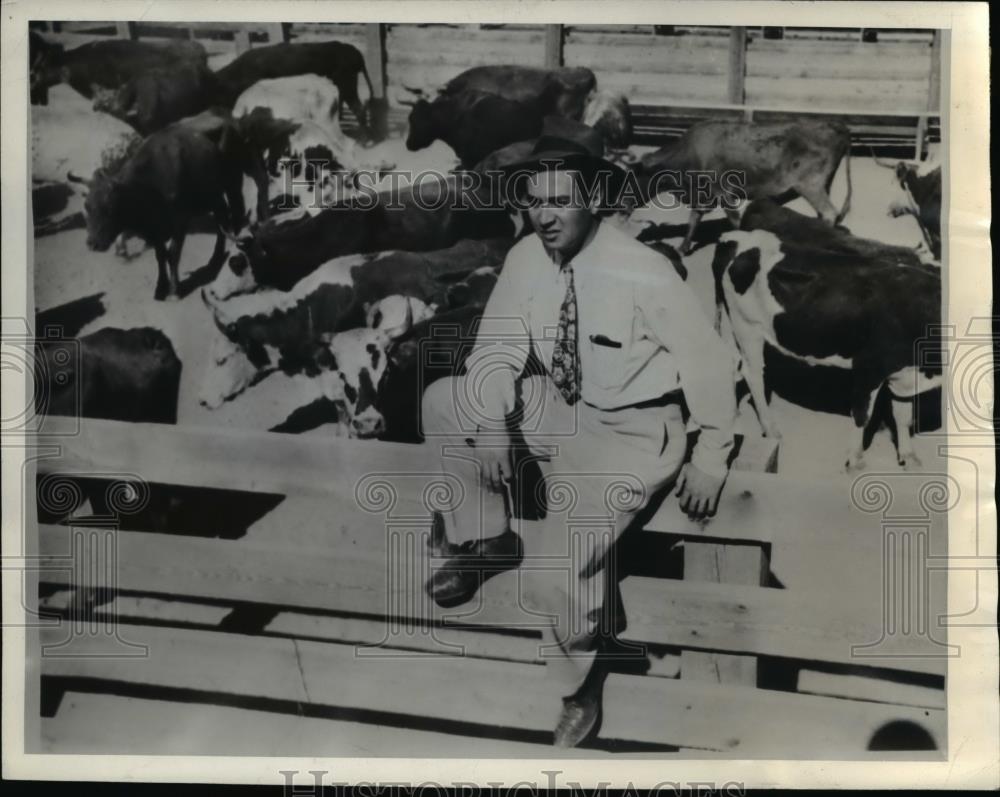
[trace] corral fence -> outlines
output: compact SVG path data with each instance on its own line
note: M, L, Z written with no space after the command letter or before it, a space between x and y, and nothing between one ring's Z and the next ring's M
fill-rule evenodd
M524 609L517 569L488 580L471 604L444 610L424 598L422 588L430 571L429 510L447 489L427 447L49 417L42 422L36 464L41 616L60 622L42 629L31 659L42 682L42 749L58 753L91 752L311 755L365 754L489 757L500 741L504 755L547 755L556 716L540 647L542 618ZM733 470L716 517L705 524L688 520L669 497L630 539L620 593L629 625L617 635L622 648L605 688L602 749L707 751L745 757L863 756L879 733L895 728L917 749L946 750L945 659L927 636L898 626L907 611L854 592L856 566L886 558L878 516L859 508L828 482L795 486L774 475L776 448L740 451L744 469ZM184 497L184 490L212 491L206 506L168 529L150 527L142 512L163 491ZM311 511L315 544L307 546L280 521L255 534L232 529L302 499L321 500ZM847 586L782 586L771 564L786 574L805 550L829 567L844 567ZM103 493L112 514L97 515L83 503L86 482Z
M357 46L365 55L375 95L389 99L391 126L404 126L407 108L400 102L412 97L407 88L431 92L464 70L479 65L510 63L539 66L586 66L594 70L600 88L623 93L632 104L636 144L660 145L679 135L696 120L707 118L778 120L808 115L841 119L851 128L856 149L866 153L870 146L906 150L922 160L929 144L940 141L941 31L916 29L780 28L629 25L475 25L355 23L135 23L35 23L51 32L68 36L189 37L213 44L226 59L253 46L275 42L334 39Z

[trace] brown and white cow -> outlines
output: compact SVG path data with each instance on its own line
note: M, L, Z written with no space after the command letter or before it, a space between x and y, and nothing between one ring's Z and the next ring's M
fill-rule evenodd
M879 391L886 385L893 396L892 407L898 435L898 461L905 469L921 466L912 446L913 397L940 384L942 375L940 356L941 277L936 268L898 265L892 258L865 257L784 242L768 231L728 232L721 237L713 262L718 302L724 306L730 320L735 341L743 357L744 372L765 436L781 436L768 406L764 383L764 343L769 344L785 354L806 363L850 369L852 377L851 409L855 430L846 465L848 472L864 468L863 438Z
M249 292L231 268L223 269L218 279L201 293L211 310L217 333L201 392L201 405L214 409L276 370L317 375L322 368L334 368L323 356L334 336L359 327L394 330L401 325L408 298L412 317L419 321L425 314L424 308L451 307L457 302L474 300L490 288L483 269L498 269L513 242L509 238L484 241L464 240L446 249L422 253L389 251L376 254L358 254L335 258L307 276L288 291L261 289ZM353 356L349 336L342 338L343 358L351 370L363 360Z

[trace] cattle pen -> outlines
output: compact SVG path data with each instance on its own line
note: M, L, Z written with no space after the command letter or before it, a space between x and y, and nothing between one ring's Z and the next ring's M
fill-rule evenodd
M443 610L426 597L422 587L436 562L428 548L430 517L454 487L435 470L432 447L206 426L178 426L39 416L26 491L26 552L38 566L25 575L25 598L36 644L28 659L28 677L41 687L27 714L40 718L40 753L547 758L676 754L680 757L847 759L884 758L885 737L911 757L943 758L948 748L946 702L947 654L924 577L945 523L922 481L895 479L896 499L927 511L892 522L879 499L879 474L846 490L844 481L779 477L780 448L773 440L742 438L717 516L704 523L687 519L669 495L629 534L619 590L628 624L619 634L598 737L579 750L554 752L540 618L522 605L520 570L490 578L470 604ZM663 26L287 24L34 22L67 46L106 37L152 40L186 36L204 43L214 69L255 45L332 39L355 45L365 54L375 98L387 99L390 130L406 127L406 101L472 66L503 63L592 66L601 86L623 92L631 101L636 145L661 146L702 118L773 120L810 116L843 120L859 153L896 152L921 160L941 138L940 31ZM345 109L345 131L357 130ZM895 597L901 582L909 604Z
M248 48L284 41L299 42L333 39L356 46L365 56L375 96L388 99L390 127L404 127L410 88L431 92L465 68L506 62L538 66L592 66L602 89L625 93L632 105L635 144L659 145L682 134L696 120L710 118L775 121L806 116L840 119L851 128L854 148L867 155L874 146L923 160L929 144L940 142L941 62L941 31L900 29L834 29L627 25L478 25L355 23L248 23L237 28L223 23L37 23L71 44L111 36L148 39L187 37L201 41L210 49L210 62L217 68ZM354 129L354 119L345 113L345 131Z

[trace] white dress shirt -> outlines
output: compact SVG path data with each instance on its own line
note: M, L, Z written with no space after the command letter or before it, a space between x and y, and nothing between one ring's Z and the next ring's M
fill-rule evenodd
M566 265L572 266L577 300L582 401L596 408L612 410L650 401L680 389L701 432L692 457L693 464L706 473L724 477L733 438L736 411L735 392L736 363L734 355L711 326L692 291L666 258L608 223L598 222L580 251ZM566 270L552 260L536 234L530 234L511 249L484 312L473 351L466 362L466 373L476 377L487 417L500 420L512 410L515 402L515 383L533 346L545 368L550 369L560 310L566 291Z

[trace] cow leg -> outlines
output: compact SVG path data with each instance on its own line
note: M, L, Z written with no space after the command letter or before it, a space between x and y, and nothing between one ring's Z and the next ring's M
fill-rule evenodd
M836 223L838 212L832 203L828 194L822 185L810 185L802 185L798 188L799 192L810 204L816 211L820 218L832 226Z
M897 462L905 470L920 469L923 465L913 448L913 424L914 406L911 400L901 400L892 396L892 411L897 433Z
M157 281L154 295L154 299L158 301L165 299L169 293L168 272L168 261L170 257L167 246L164 242L156 242L155 249L158 271Z
M182 232L174 235L169 246L167 263L169 271L168 276L168 287L165 299L174 301L180 299L179 280L179 263L186 236L186 233Z
M743 372L754 403L764 436L778 441L781 437L780 430L770 410L765 390L764 367L764 348L765 338L757 328L741 319L730 317L733 334L743 358Z
M873 389L863 384L855 387L852 402L852 415L855 427L852 436L852 441L845 467L846 472L850 474L857 473L863 470L866 465L864 457L864 436L867 425L871 419L873 410L881 385L877 385Z
M681 245L679 250L681 254L689 254L691 250L691 246L695 231L705 211L703 211L692 208L691 214L689 220L688 229L684 240Z

